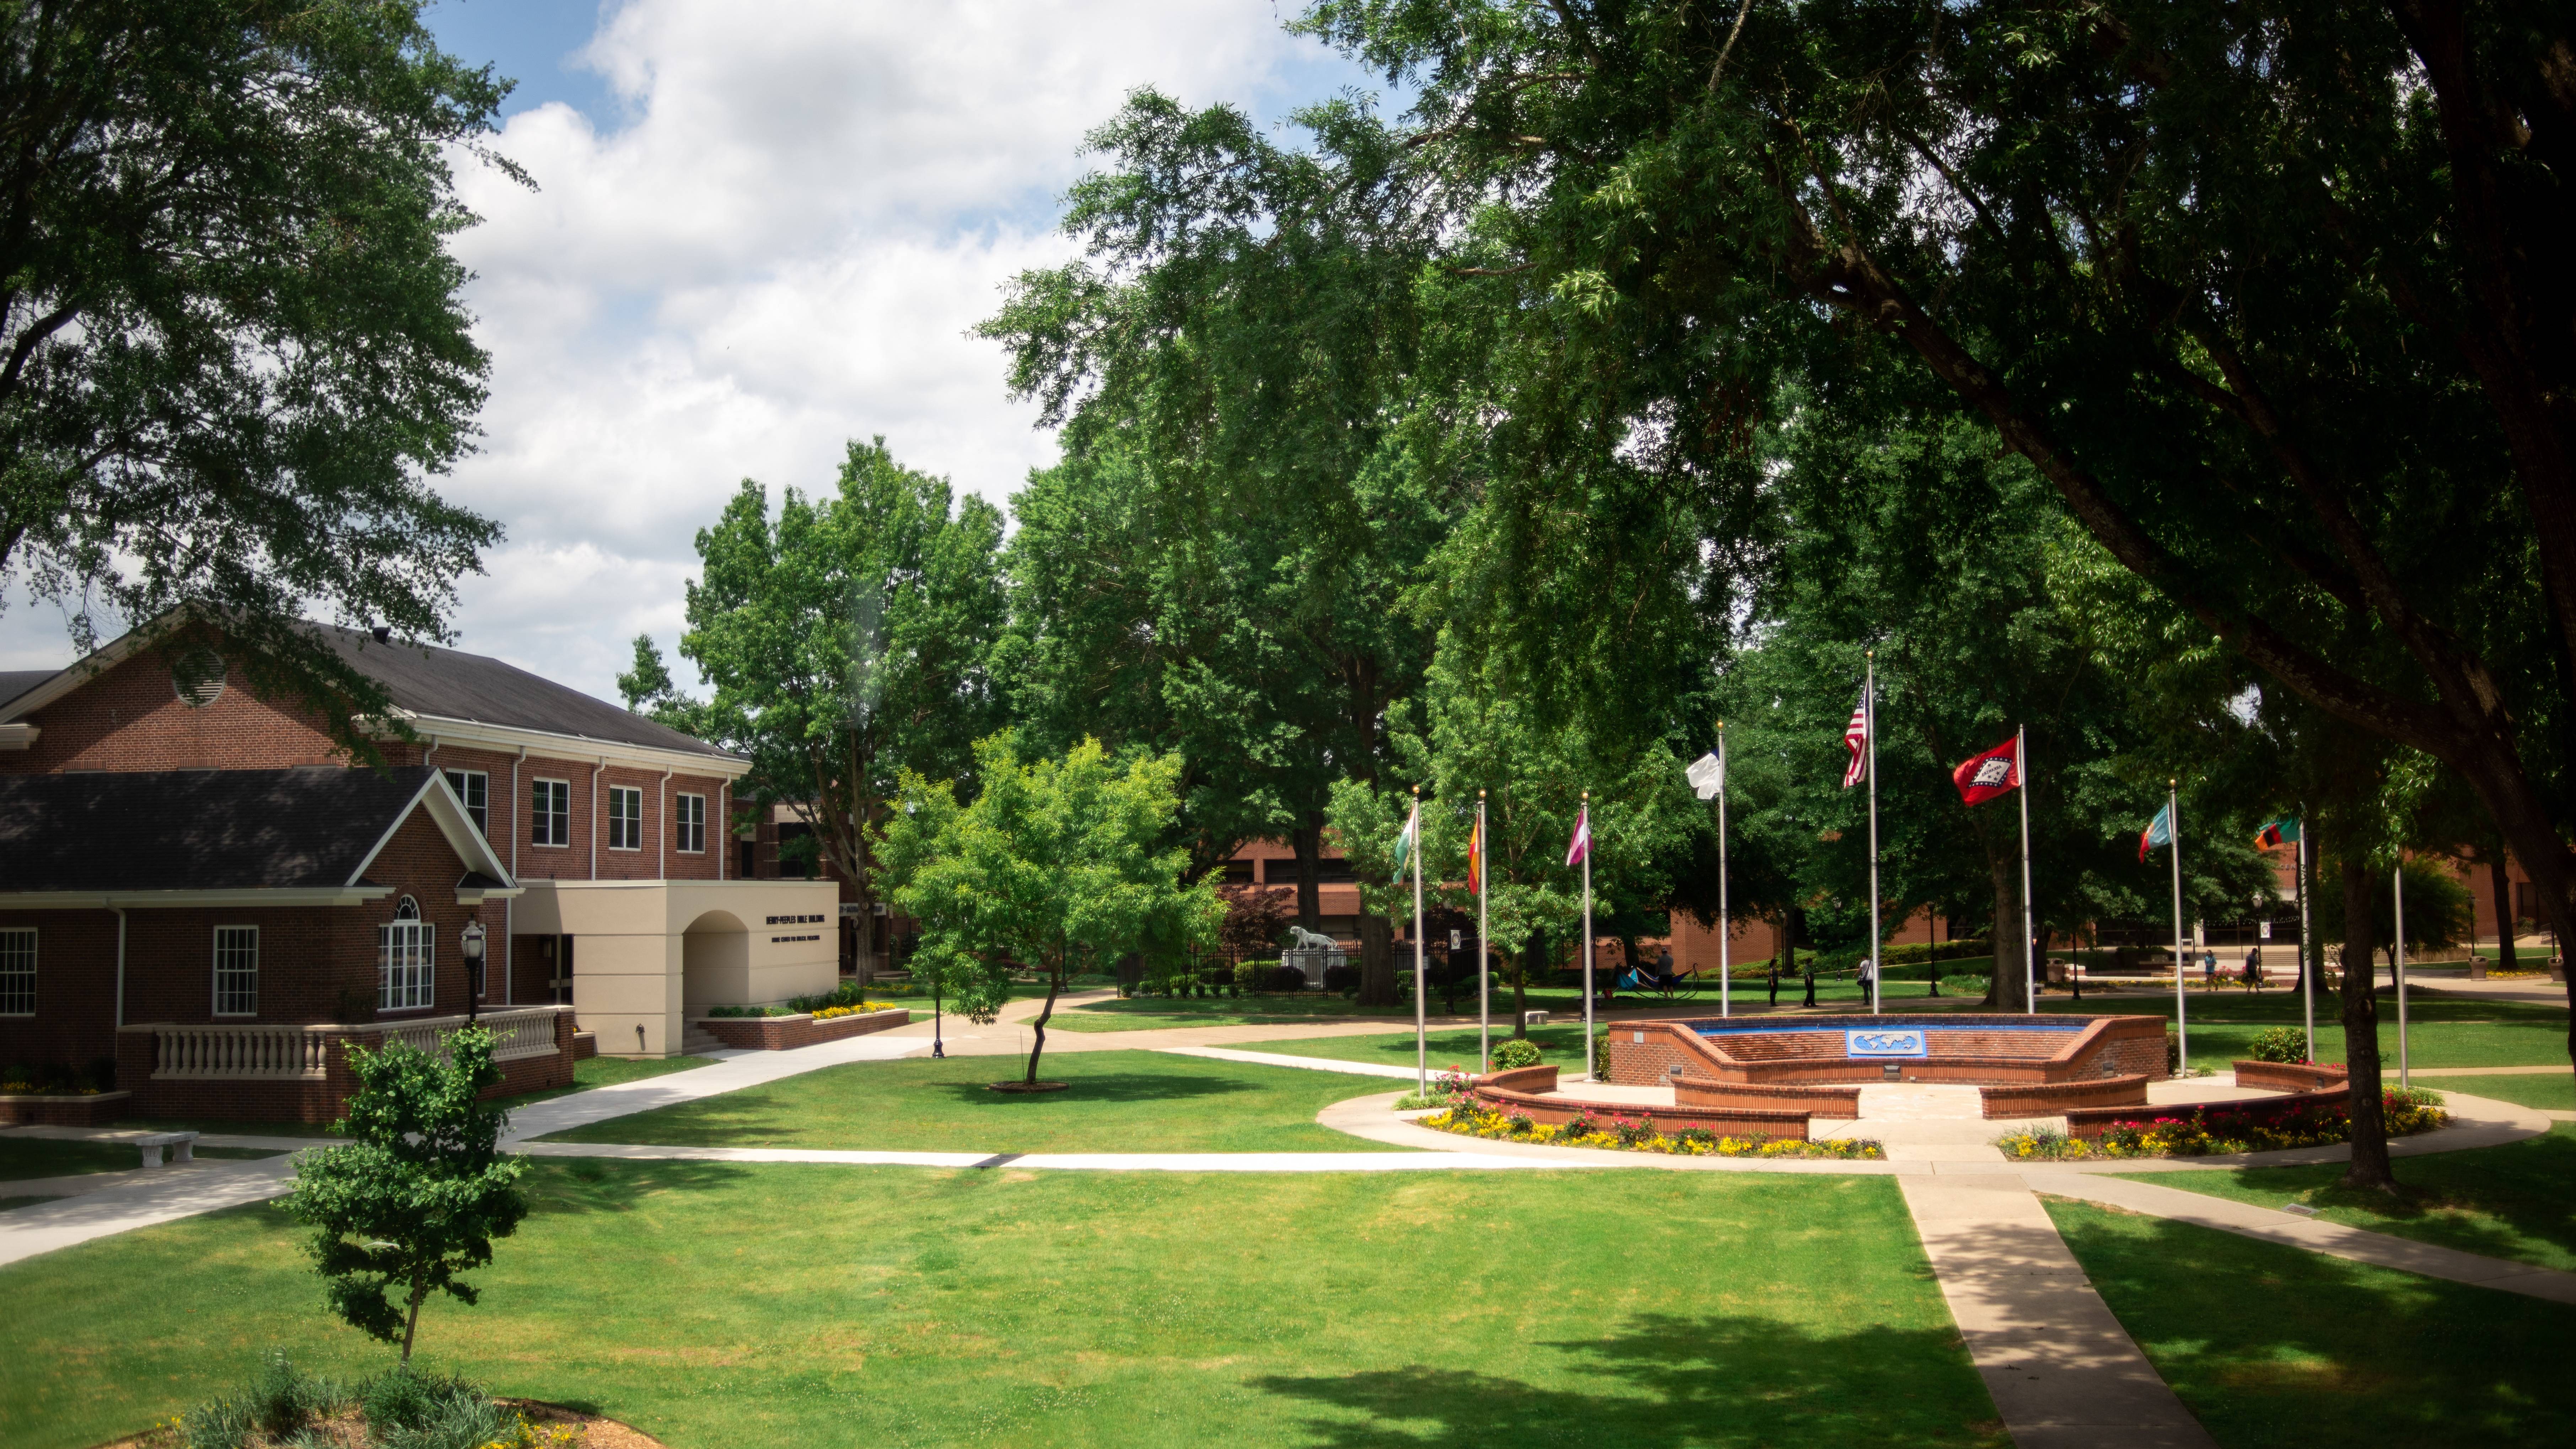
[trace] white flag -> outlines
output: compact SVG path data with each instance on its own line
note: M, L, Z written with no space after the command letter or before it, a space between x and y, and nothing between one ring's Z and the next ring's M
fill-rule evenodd
M1687 768L1686 777L1700 800L1714 799L1722 790L1724 785L1724 763L1714 752L1702 756Z

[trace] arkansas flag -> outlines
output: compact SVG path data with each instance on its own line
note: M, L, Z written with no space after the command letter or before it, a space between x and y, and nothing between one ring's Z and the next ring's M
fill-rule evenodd
M2018 740L2008 741L1966 761L1953 770L1952 779L1965 805L1977 805L2022 786L2021 770L2017 756Z

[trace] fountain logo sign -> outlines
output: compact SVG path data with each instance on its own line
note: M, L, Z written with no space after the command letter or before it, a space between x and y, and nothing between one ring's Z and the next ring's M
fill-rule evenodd
M1919 1029L1898 1030L1876 1029L1872 1030L1847 1030L1846 1054L1850 1057L1922 1057L1928 1055L1925 1033Z

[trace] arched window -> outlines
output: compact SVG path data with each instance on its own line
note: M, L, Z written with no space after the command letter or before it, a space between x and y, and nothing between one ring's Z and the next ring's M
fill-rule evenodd
M416 899L405 894L397 903L394 921L379 928L380 1010L404 1010L431 1007L434 1003L434 926L420 919L420 910Z

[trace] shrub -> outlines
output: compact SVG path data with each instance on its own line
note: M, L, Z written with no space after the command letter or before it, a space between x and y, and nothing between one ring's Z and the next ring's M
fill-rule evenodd
M424 1372L406 1363L362 1384L357 1396L361 1413L373 1433L380 1439L400 1430L417 1429L429 1423L442 1404L457 1396L481 1397L473 1385L460 1377Z
M273 1350L252 1380L243 1402L257 1426L272 1436L281 1438L336 1409L346 1396L336 1384L297 1369L283 1352Z
M2300 1028L2283 1026L2268 1028L2256 1034L2251 1043L2252 1060L2268 1063L2297 1064L2307 1061L2306 1037Z
M1269 989L1278 992L1303 992L1307 987L1307 978L1300 968L1285 966L1272 967L1268 980Z
M1990 988L1990 977L1982 975L1961 975L1957 976L1946 976L1941 979L1941 985L1945 993L1968 997L1983 997Z
M221 1396L196 1406L173 1421L181 1449L242 1449L257 1428L253 1411L245 1400Z
M1244 961L1234 966L1232 974L1233 983L1239 988L1257 990L1267 978L1268 963L1253 961Z
M1493 1051L1493 1065L1498 1070L1508 1070L1537 1065L1541 1062L1543 1053L1537 1044L1525 1039L1511 1039L1498 1044Z
M1353 963L1326 967L1324 972L1323 987L1328 991L1343 993L1354 991L1359 987L1361 976L1360 968Z

